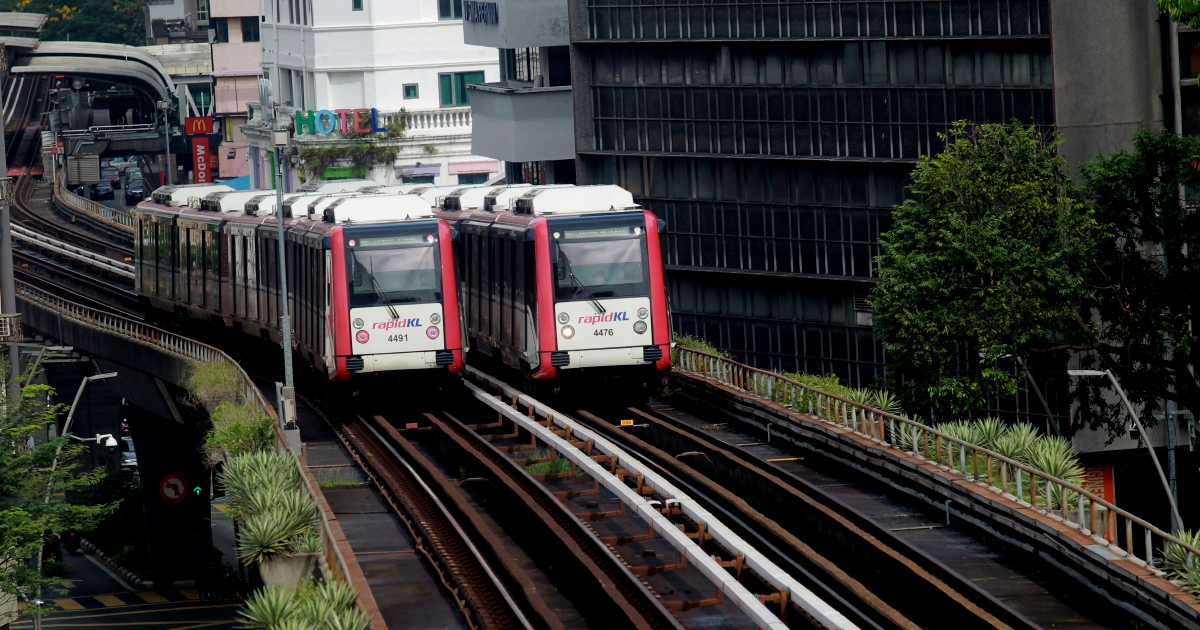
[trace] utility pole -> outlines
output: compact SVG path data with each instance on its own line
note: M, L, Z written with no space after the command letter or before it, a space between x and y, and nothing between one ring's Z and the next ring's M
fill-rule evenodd
M169 109L171 104L169 100L158 101L158 108L162 115L164 127L164 156L165 164L163 168L163 185L173 185L173 180L174 170L171 159L170 144L170 139L171 131Z
M281 342L284 366L284 383L278 401L284 430L295 429L295 401L292 353L292 340L291 321L288 300L286 244L284 225L283 182L284 173L282 149L289 144L289 131L275 118L270 91L270 84L264 80L260 83L260 105L262 109L262 119L270 126L275 166L276 215L278 260L279 269Z
M0 311L7 315L15 315L18 311L15 296L15 286L11 226L11 207L14 202L14 189L12 180L7 175L8 168L4 133L0 129L0 174L5 174L0 183ZM9 348L9 358L10 371L6 386L6 398L10 404L19 404L21 371L20 366L19 343L12 343ZM6 47L0 44L0 88L7 81L9 67Z

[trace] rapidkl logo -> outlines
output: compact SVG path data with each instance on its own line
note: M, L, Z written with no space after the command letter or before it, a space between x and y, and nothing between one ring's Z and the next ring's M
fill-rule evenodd
M584 324L593 324L617 321L629 321L628 312L612 312L612 313L592 315L590 316L580 316L577 323Z
M396 328L416 327L420 326L420 318L413 318L382 322L376 322L372 324L372 329L385 330Z

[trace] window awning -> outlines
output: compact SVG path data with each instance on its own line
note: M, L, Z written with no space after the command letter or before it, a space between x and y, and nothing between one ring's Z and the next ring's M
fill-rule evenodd
M442 165L439 163L432 164L410 165L403 165L397 168L403 174L410 177L419 177L440 176L442 172Z
M500 171L500 163L496 160L480 160L482 161L454 162L449 164L449 173L453 175L462 174L467 174L492 173Z

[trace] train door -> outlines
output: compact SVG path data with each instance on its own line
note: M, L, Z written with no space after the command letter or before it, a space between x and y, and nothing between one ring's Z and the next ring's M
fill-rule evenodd
M262 322L259 309L259 282L258 277L259 261L257 240L252 233L242 236L246 248L245 257L246 264L245 268L246 278L246 306L247 316L251 321Z

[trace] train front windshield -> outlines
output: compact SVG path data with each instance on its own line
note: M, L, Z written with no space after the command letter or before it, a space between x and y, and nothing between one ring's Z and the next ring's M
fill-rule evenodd
M625 219L616 224L551 225L551 234L557 249L556 268L556 299L560 301L643 296L648 294L648 285L643 220L640 212L635 218ZM599 223L592 219L589 223Z
M440 278L436 223L417 231L407 231L400 233L380 233L375 230L366 233L348 232L345 237L349 280L349 306L364 307L414 303L439 302L442 296Z

